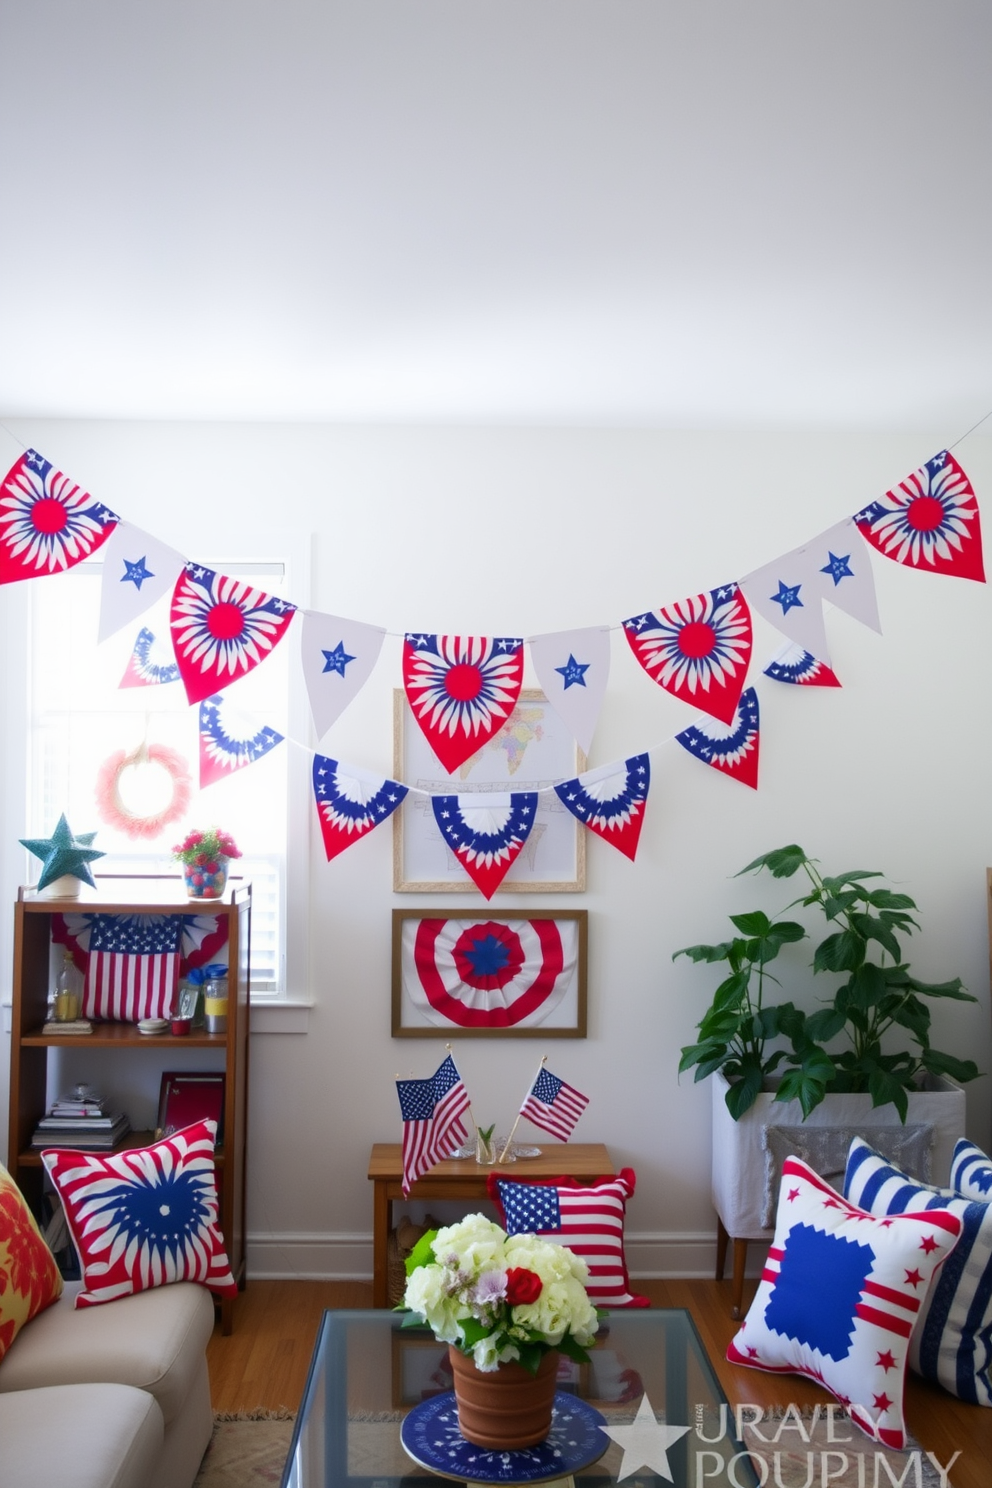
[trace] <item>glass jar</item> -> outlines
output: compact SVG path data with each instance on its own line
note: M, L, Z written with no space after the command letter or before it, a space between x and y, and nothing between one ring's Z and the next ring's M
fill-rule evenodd
M207 1033L223 1034L227 1033L228 996L227 967L219 963L214 963L205 968L204 1001L206 1028Z
M54 1002L54 1020L61 1023L76 1021L80 1017L81 1000L79 984L79 974L73 962L71 952L66 948L63 957L63 962L57 977Z

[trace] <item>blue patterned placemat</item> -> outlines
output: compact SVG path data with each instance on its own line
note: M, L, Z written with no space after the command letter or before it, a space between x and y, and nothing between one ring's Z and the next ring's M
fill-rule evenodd
M610 1445L610 1438L600 1429L606 1418L578 1397L563 1391L556 1392L550 1436L533 1447L515 1450L492 1450L470 1444L460 1435L454 1392L450 1391L417 1404L400 1425L402 1445L414 1462L444 1476L486 1484L532 1484L569 1475L594 1463Z

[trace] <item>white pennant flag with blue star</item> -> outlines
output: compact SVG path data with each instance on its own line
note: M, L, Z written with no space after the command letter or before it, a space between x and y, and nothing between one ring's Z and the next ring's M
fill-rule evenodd
M607 627L594 627L534 636L529 641L533 666L542 690L550 703L585 753L589 752L607 685L610 665L610 635Z
M376 664L386 632L381 628L307 609L303 614L303 624L301 648L303 669L311 712L318 740L323 737L365 684Z
M881 635L882 629L879 618L869 547L864 540L853 518L847 518L804 545L804 551L809 552L823 598Z
M823 613L823 596L816 556L808 543L737 580L749 605L779 631L827 664L830 660Z
M122 520L107 541L102 552L103 570L98 638L100 643L147 611L161 597L172 590L186 560L182 555L153 536Z

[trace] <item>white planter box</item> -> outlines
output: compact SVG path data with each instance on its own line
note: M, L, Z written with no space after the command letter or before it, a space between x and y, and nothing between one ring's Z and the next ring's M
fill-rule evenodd
M781 1157L791 1151L803 1158L840 1189L847 1149L853 1136L858 1134L916 1177L941 1185L947 1185L954 1145L965 1133L965 1097L963 1089L949 1078L934 1079L933 1089L910 1094L906 1127L892 1105L874 1109L869 1094L829 1094L804 1122L799 1101L777 1102L773 1093L763 1093L737 1123L725 1106L727 1081L719 1071L711 1077L713 1112L712 1157L712 1194L714 1206L729 1238L768 1241L772 1240Z

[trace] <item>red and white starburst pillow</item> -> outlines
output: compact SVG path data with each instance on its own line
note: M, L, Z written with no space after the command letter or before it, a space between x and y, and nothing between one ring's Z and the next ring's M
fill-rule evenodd
M848 1408L851 1416L866 1434L887 1447L904 1448L903 1390L911 1337L935 1270L957 1244L962 1220L944 1208L877 1217L848 1202L801 1160L789 1156L783 1164L775 1234L753 1304L727 1352L728 1361L772 1372L804 1374L820 1383Z
M218 1202L214 1162L215 1122L204 1119L150 1146L104 1155L59 1149L44 1150L41 1157L59 1194L80 1263L84 1285L74 1304L79 1309L176 1281L198 1281L223 1298L238 1294L218 1222Z

